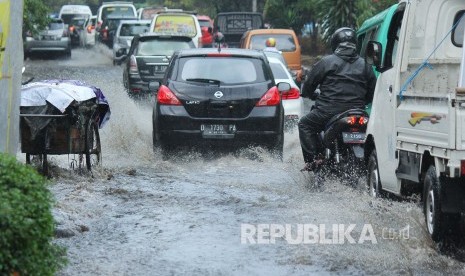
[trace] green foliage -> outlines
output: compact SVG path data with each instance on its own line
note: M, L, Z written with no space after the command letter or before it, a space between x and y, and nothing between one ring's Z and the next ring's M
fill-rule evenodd
M37 28L38 29L44 29L48 25L49 21L48 15L50 11L48 7L40 0L24 0L23 19L23 28L26 32L27 30L35 32Z
M14 272L18 272L22 275L53 275L65 262L63 249L52 243L54 232L54 223L51 211L51 194L47 188L47 181L33 169L29 166L18 163L13 157L0 153L0 275L8 275Z

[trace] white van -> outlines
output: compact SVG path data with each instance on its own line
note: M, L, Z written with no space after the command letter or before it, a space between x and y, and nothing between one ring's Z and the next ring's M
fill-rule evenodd
M112 2L103 2L99 8L97 12L97 23L98 29L101 25L106 17L110 16L115 17L127 17L128 19L137 18L137 11L135 7L132 2L116 1Z
M184 12L172 11L167 11L156 14L152 21L150 28L152 32L169 35L178 35L191 37L194 44L196 48L202 48L201 42L202 34L200 25L197 18L195 14L188 13Z
M92 14L90 7L86 5L63 5L60 10L59 14L59 18L63 19L64 24L70 25L71 22L73 18L77 17L82 18L89 18L93 15Z

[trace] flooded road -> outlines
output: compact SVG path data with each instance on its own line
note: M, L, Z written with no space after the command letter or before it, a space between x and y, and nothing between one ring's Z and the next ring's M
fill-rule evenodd
M284 162L278 161L260 148L245 149L233 154L207 155L195 152L183 152L165 162L152 149L151 105L133 102L127 95L122 84L122 66L112 66L110 49L98 46L91 49L74 49L70 60L36 58L25 62L27 72L37 79L79 79L102 89L110 104L112 114L109 122L101 131L103 158L102 166L94 170L93 177L70 169L73 156L51 156L53 183L51 187L56 199L54 214L57 224L57 243L67 248L69 264L58 275L293 275L326 274L379 275L404 274L465 275L465 266L458 254L439 254L438 246L431 242L425 230L424 219L418 200L414 197L407 200L372 199L367 195L364 176L360 177L358 186L352 187L336 179L327 179L322 187L316 187L311 174L299 172L303 164L297 131L285 133Z

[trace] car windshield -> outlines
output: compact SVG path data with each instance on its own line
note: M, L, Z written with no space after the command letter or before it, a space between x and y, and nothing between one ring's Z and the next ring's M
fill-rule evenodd
M288 65L286 61L282 55L283 54L277 53L279 52L269 51L263 51L266 56L268 57L272 57L276 58L282 62L287 68L288 66Z
M211 26L210 21L206 20L199 20L200 27L209 27Z
M80 17L81 18L86 18L90 15L86 14L63 14L62 13L61 18L65 24L70 24L74 18Z
M275 79L287 79L289 78L284 68L281 64L277 63L270 63L270 65L273 75Z
M258 35L253 35L251 38L251 49L256 49L261 50L265 48L266 46L266 40L271 37L275 38L276 40L276 48L281 51L286 52L292 52L296 50L296 45L295 45L293 36L289 34L256 34Z
M195 46L191 40L175 39L156 39L150 40L140 41L135 53L138 56L150 56L157 55L170 56L177 50L193 48Z
M52 22L47 26L49 26L49 30L59 30L64 28L64 24L60 22Z
M102 9L102 20L103 20L109 16L112 16L117 17L115 16L122 17L135 17L134 10L133 11L132 7L124 6L112 6L110 7L106 7Z
M84 25L86 21L86 19L73 19L72 24L72 25L79 26L84 26Z
M135 36L135 35L143 33L148 32L150 26L148 25L150 24L122 24L120 32L120 36Z
M180 80L185 81L199 79L217 80L223 84L253 83L266 81L263 70L263 62L258 59L227 57L190 57L188 58L181 58L180 65L182 71L180 75Z

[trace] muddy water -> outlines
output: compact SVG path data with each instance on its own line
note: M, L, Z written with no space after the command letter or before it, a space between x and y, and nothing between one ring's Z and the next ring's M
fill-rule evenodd
M55 242L67 248L69 263L59 275L163 275L170 274L207 275L307 275L311 273L326 274L465 274L465 267L458 254L444 254L428 239L420 206L416 199L404 200L372 199L366 193L362 175L358 186L352 187L337 179L327 178L322 186L317 187L311 174L304 174L299 171L303 163L300 151L297 131L286 133L284 161L280 162L259 148L245 149L239 152L214 155L195 152L183 152L168 161L162 161L158 154L152 151L151 104L135 103L127 97L122 84L122 67L111 65L111 52L103 46L88 50L74 49L71 60L37 58L26 62L27 70L38 79L63 78L79 79L101 88L109 100L112 114L107 126L101 130L103 166L94 170L93 176L69 169L69 156L52 156L53 192L56 199L55 215L59 237ZM241 243L241 224L257 228L259 224L284 226L289 225L290 231L286 238L277 238L275 244L262 244ZM318 227L319 239L315 242L303 239L299 241L299 226ZM356 243L332 230L333 224L344 229L354 225L350 235ZM371 239L358 243L363 233L371 233Z

